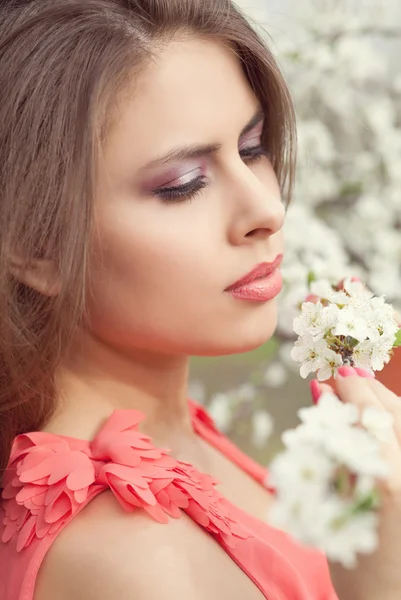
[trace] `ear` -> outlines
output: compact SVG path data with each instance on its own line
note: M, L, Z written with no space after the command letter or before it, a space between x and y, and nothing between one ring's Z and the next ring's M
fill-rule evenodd
M12 256L10 264L10 272L17 280L45 296L57 296L61 290L61 284L59 276L56 270L54 261L45 259L37 259L27 262Z

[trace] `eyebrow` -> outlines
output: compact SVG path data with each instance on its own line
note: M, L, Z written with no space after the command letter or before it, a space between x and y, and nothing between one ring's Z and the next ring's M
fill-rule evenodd
M171 149L164 154L154 159L148 163L142 168L139 170L144 171L155 166L160 166L175 160L181 160L194 158L198 158L202 156L208 156L216 152L221 149L222 144L215 143L213 144L205 144L187 145ZM261 109L258 110L242 130L239 137L242 137L252 130L257 125L264 119L265 115L264 111Z

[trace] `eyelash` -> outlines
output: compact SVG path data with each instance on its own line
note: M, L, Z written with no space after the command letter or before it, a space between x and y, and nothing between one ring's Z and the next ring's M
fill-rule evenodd
M204 176L201 176L182 186L160 188L154 191L153 194L164 202L169 203L190 201L194 199L208 184ZM269 158L269 153L261 146L250 148L248 148L240 153L248 165L253 165L259 162L264 156Z

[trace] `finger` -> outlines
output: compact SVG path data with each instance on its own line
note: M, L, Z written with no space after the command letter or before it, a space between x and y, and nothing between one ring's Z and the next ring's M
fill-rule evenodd
M378 399L387 409L392 411L401 408L401 399L392 391L379 381L375 379L369 381L370 388L376 393Z
M335 391L332 386L331 386L327 384L320 384L321 393L330 393L334 394L335 392Z
M353 368L357 373L360 377L374 379L375 377L374 373L358 367L353 367Z
M359 376L357 372L351 367L347 367L338 369L338 376L336 380L336 390L338 395L343 402L353 404L361 410L369 406L373 406L380 407L381 405L377 394L373 389L371 384L374 379Z
M361 412L365 409L371 406L387 411L392 415L394 422L394 432L399 444L401 443L401 403L398 397L381 383L375 379L369 378L362 378L352 374L350 369L349 375L345 377L341 376L341 372L339 372L339 376L336 380L336 384L337 394L343 402L354 404Z
M336 380L336 388L342 400L351 402L360 406L373 404L377 405L378 403L387 409L391 411L397 410L400 406L400 400L395 393L390 390L384 385L366 372L360 369L356 369L351 367L347 367L338 369L338 376Z
M391 391L386 388L383 384L378 381L372 381L371 384L372 388L375 392L384 410L385 410L392 414L394 421L394 431L401 445L401 399L395 394Z
M310 382L310 388L312 399L314 404L317 404L322 394L326 392L331 393L335 393L333 388L330 385L321 383L317 380L315 379Z

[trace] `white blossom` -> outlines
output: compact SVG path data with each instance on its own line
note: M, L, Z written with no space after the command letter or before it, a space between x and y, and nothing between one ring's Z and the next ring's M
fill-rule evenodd
M273 420L271 416L267 411L263 410L258 410L253 413L251 423L252 427L252 431L251 440L255 447L260 448L264 447L269 439L273 431L274 427Z
M218 393L212 396L209 406L208 404L208 411L215 422L217 427L224 432L228 430L230 426L232 419L232 414L230 406L230 399L228 394L222 393Z
M302 313L294 320L293 327L294 331L299 335L304 335L306 332L313 336L319 336L324 333L324 329L322 321L322 313L323 305L319 302L315 304L310 302L305 302L302 307Z
M332 282L327 279L319 279L311 282L310 289L311 293L323 299L328 299L326 300L332 301L335 295L336 291L333 289ZM344 294L344 299L347 300L346 296Z
M387 442L391 442L395 440L394 427L394 418L390 413L376 406L370 406L365 408L362 414L361 422L365 429L366 429L380 441Z
M286 382L288 378L288 372L282 362L278 361L274 361L269 364L264 374L264 380L270 388L278 388L282 386Z
M371 366L374 371L379 371L383 369L385 364L387 364L390 360L390 352L393 346L394 342L394 337L389 338L384 335L372 344L371 361Z
M388 473L388 469L387 465L380 455L378 441L371 435L366 430L354 427L341 429L341 435L335 430L326 433L324 440L324 448L326 452L341 464L345 465L352 471L361 474L381 478L385 478Z
M307 333L297 340L291 353L291 357L296 361L301 362L301 366L300 371L301 377L306 378L311 373L323 367L322 356L327 350L327 343L322 339L315 340L311 334Z
M378 535L377 531L378 523L378 514L371 512L358 514L345 520L341 527L333 527L333 523L348 511L346 503L338 498L331 498L318 509L322 513L321 517L325 525L325 534L320 549L326 553L332 561L341 562L346 568L354 568L357 564L357 556L359 553L368 554L372 552L377 548L378 542Z
M239 398L240 401L249 402L253 401L255 399L256 391L257 391L255 386L251 383L247 382L243 384L235 391L235 395Z
M299 498L301 489L305 486L309 489L310 485L314 486L314 493L321 495L325 489L327 479L332 475L334 464L333 460L326 454L316 452L316 448L309 444L297 445L293 452L282 452L272 461L269 471L269 483L278 489L278 493L284 496L289 494L291 499L292 497Z
M314 301L302 303L301 314L295 319L293 324L295 333L299 336L295 343L291 356L296 361L300 363L300 374L304 378L314 371L319 381L324 381L337 374L337 369L345 364L352 364L365 368L371 372L381 370L390 359L398 328L393 307L385 302L384 297L377 297L360 282L347 279L341 284L334 285L327 280L315 281L311 285ZM345 303L340 295L345 295L347 299ZM316 295L321 293L323 297Z
M346 425L353 425L358 422L359 414L357 407L351 404L339 403L336 395L326 392L320 396L318 405L300 409L298 413L302 422L310 426L316 426L320 429L322 427L328 427L333 428Z
M361 416L356 406L342 403L338 397L330 393L324 393L316 406L301 409L298 413L302 423L294 429L284 432L282 438L285 449L273 459L266 485L274 487L275 493L274 500L267 516L271 524L286 531L305 544L320 549L333 561L337 561L349 568L356 566L358 554L373 552L378 546L378 509L380 505L380 481L389 476L389 467L381 455L378 437L386 431L390 425L389 416L365 410Z
M332 377L336 374L337 369L344 364L341 356L326 346L321 353L319 362L316 373L317 373L317 379L320 381L324 381Z
M368 337L369 329L368 324L364 318L360 316L353 306L347 306L337 312L337 321L333 329L333 333L337 336L339 335L352 337L359 341L363 341Z
M356 281L351 278L346 278L343 284L343 289L351 298L355 298L363 300L370 300L375 295L360 281Z
M353 353L353 357L354 365L357 367L366 369L370 371L372 367L371 359L373 347L373 343L369 340L365 340L367 341L362 342L354 349Z

